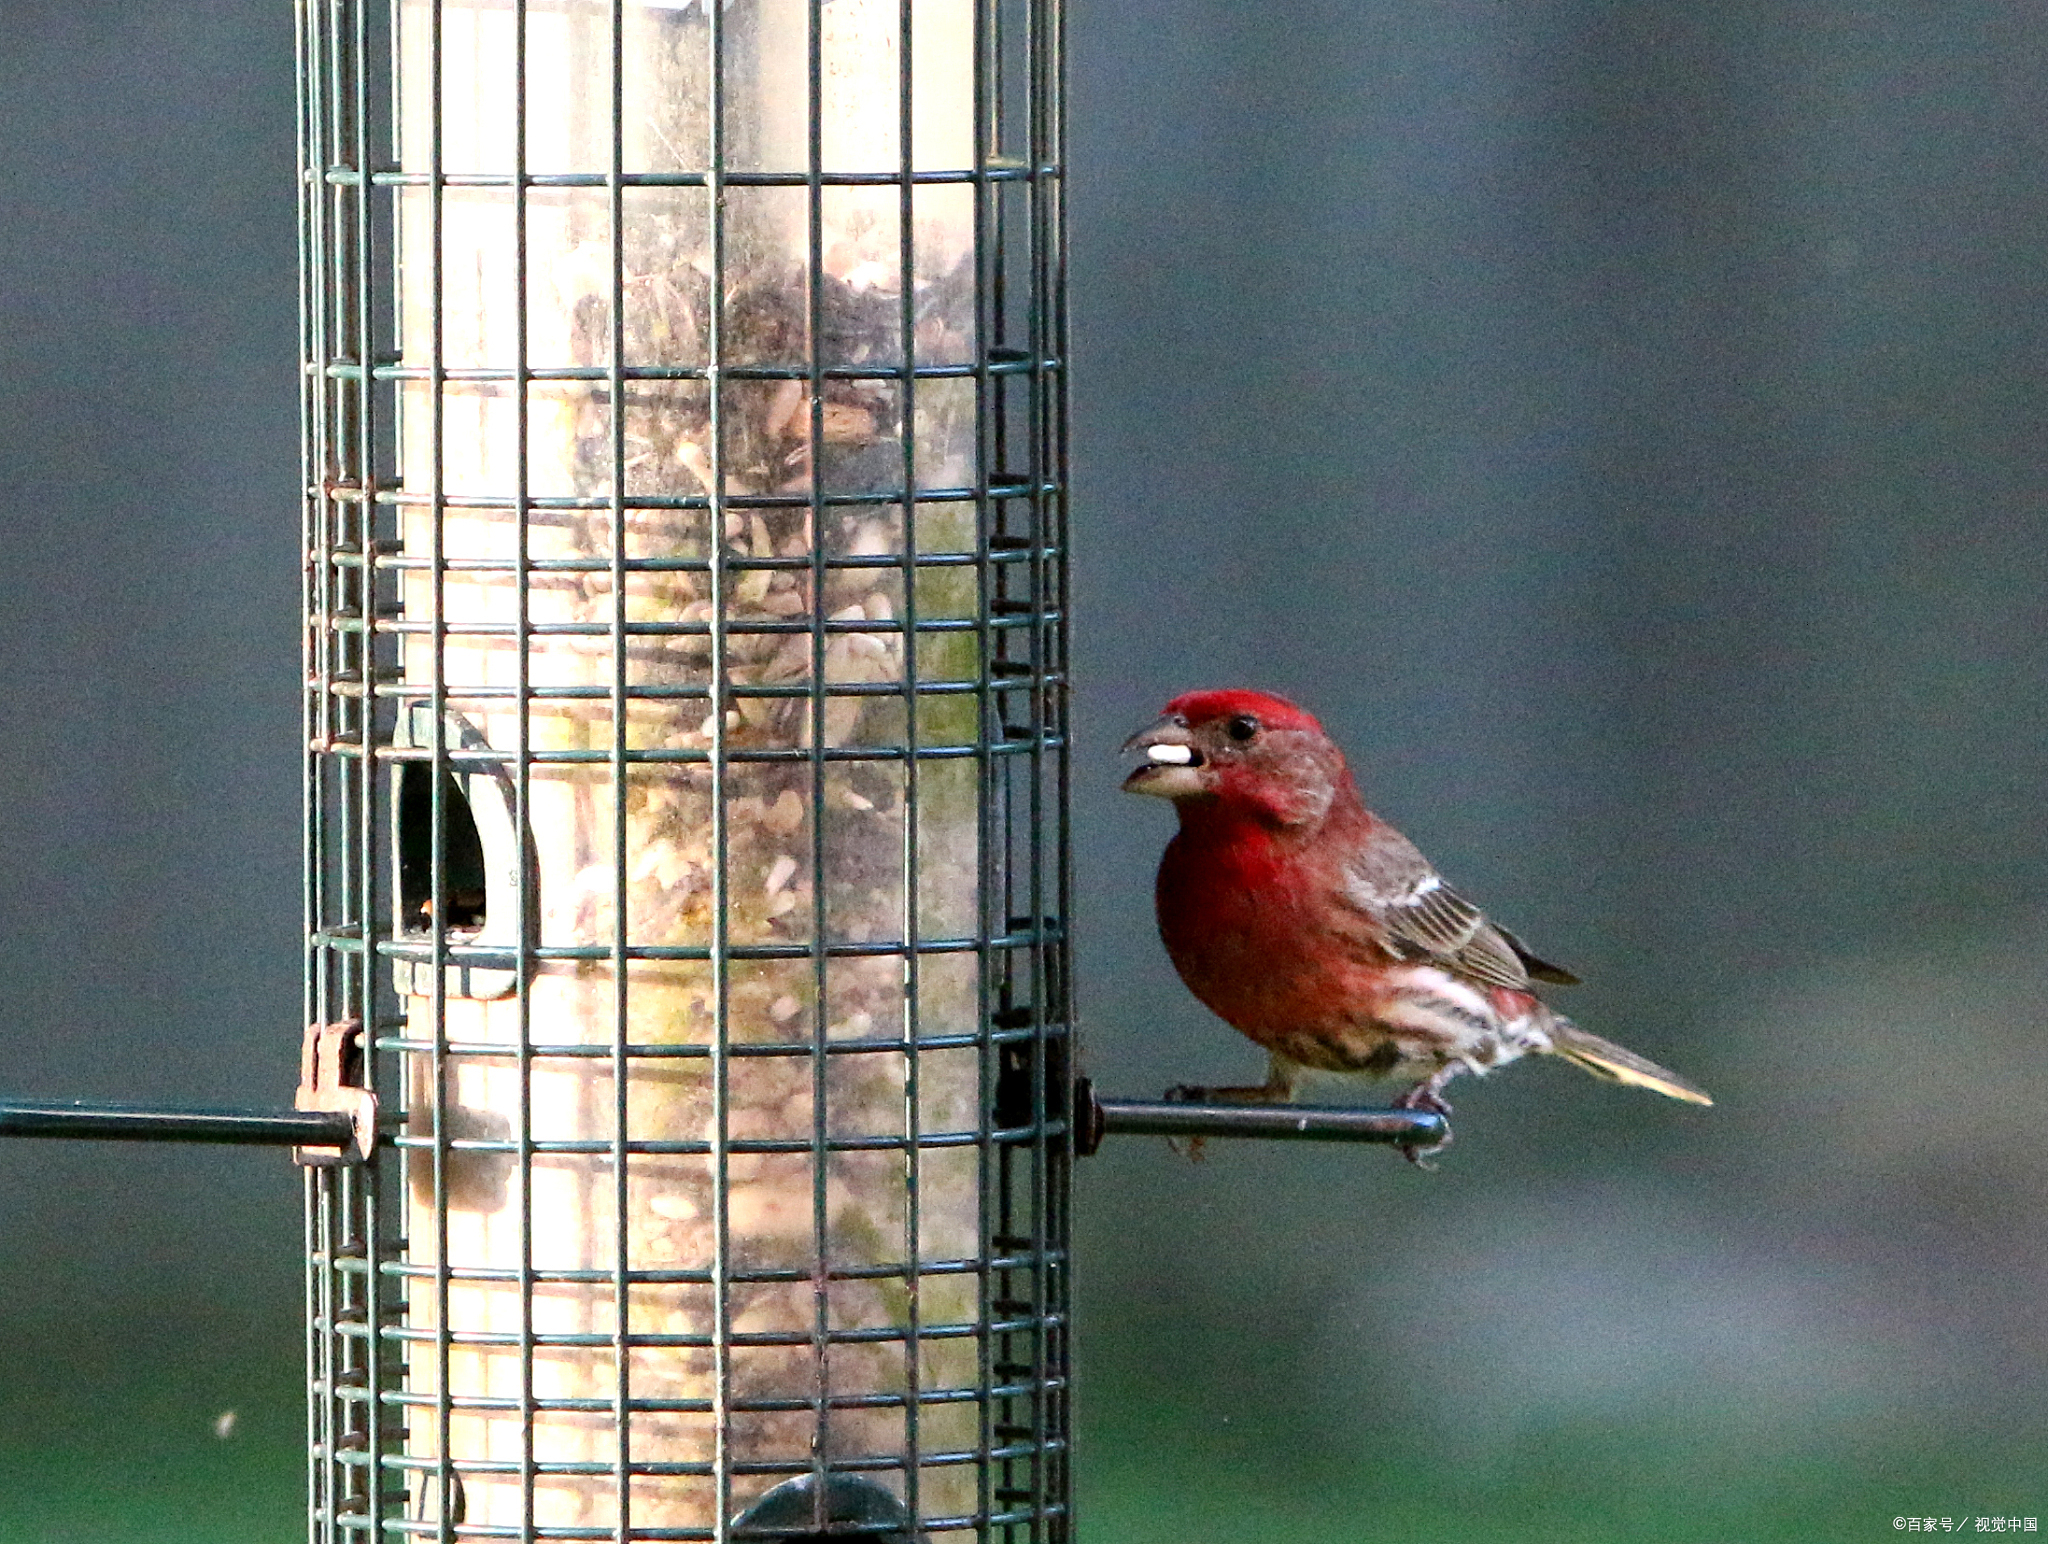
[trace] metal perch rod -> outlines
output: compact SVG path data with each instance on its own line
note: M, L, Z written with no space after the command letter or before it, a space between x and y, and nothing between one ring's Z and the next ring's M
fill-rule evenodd
M1081 1118L1077 1135L1082 1152L1093 1153L1106 1134L1360 1142L1422 1146L1444 1142L1448 1125L1441 1116L1425 1112L1294 1105L1203 1104L1101 1097L1084 1080L1077 1089ZM343 1112L211 1107L153 1107L127 1104L0 1098L0 1136L315 1147L346 1146L353 1135L351 1118Z
M353 1138L353 1123L348 1113L278 1109L156 1107L62 1100L0 1099L0 1136L182 1142L247 1145L326 1147L349 1145Z
M1408 1146L1433 1146L1447 1141L1449 1125L1441 1115L1428 1112L1282 1104L1197 1104L1158 1100L1138 1100L1098 1096L1084 1079L1077 1087L1077 1144L1082 1154L1094 1153L1105 1135L1118 1134L1211 1138L1234 1137L1287 1140L1367 1142Z

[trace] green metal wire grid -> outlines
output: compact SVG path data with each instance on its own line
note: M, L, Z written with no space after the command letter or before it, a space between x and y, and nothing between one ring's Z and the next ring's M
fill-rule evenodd
M1066 1538L1069 1515L1065 433L1060 16L1051 0L764 0L654 6L613 0L407 0L300 8L305 356L308 1022L362 1025L358 1051L390 1137L369 1164L307 1170L311 1538Z

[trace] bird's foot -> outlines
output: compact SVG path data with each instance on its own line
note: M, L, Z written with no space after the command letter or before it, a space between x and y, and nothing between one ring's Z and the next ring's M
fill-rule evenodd
M1447 1120L1453 1109L1441 1096L1439 1078L1430 1078L1396 1097L1391 1103L1394 1108L1420 1113L1434 1114ZM1435 1165L1428 1161L1448 1148L1454 1139L1447 1123L1441 1142L1425 1146L1403 1144L1400 1151L1410 1164L1426 1171L1434 1171Z
M1452 1112L1452 1108L1443 1098L1433 1079L1415 1086L1392 1100L1392 1107L1399 1109L1448 1117Z
M1278 1096L1267 1086L1233 1087L1177 1084L1166 1089L1162 1096L1164 1102L1203 1105L1215 1103L1270 1102ZM1171 1137L1166 1139L1169 1149L1191 1162L1202 1162L1206 1155L1206 1139L1201 1136Z
M1166 1089L1161 1097L1165 1103L1205 1104L1214 1090L1204 1086L1177 1084ZM1195 1135L1187 1138L1167 1137L1166 1143L1170 1151L1191 1162L1200 1163L1205 1157L1205 1139Z

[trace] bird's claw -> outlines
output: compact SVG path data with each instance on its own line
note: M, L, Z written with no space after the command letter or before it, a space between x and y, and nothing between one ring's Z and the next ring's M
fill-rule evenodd
M1420 1113L1432 1114L1447 1120L1453 1109L1430 1080L1417 1085L1391 1101L1394 1108ZM1447 1123L1442 1140L1426 1146L1403 1144L1400 1150L1409 1163L1425 1171L1433 1171L1436 1166L1428 1161L1448 1148L1454 1139Z
M1165 1103L1206 1104L1213 1090L1205 1086L1177 1084L1166 1089L1161 1097ZM1191 1162L1201 1163L1205 1156L1205 1139L1199 1135L1184 1138L1170 1137L1166 1139L1169 1150Z
M1446 1117L1452 1113L1452 1108L1430 1084L1422 1083L1391 1101L1394 1108Z
M1399 1150L1408 1163L1426 1172L1433 1172L1437 1166L1431 1160L1451 1146L1454 1138L1447 1125L1441 1140L1430 1145L1418 1145L1411 1143L1402 1143Z

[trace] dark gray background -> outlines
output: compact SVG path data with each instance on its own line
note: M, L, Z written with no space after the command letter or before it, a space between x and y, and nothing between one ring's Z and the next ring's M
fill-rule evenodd
M1428 1176L1375 1152L1221 1149L1197 1167L1134 1140L1083 1167L1085 1485L1094 1540L1313 1538L1325 1504L1360 1536L1871 1538L1898 1512L2048 1512L2048 1471L2028 1449L2048 1368L2048 1160L2042 1149L2048 523L2043 329L2048 320L2048 19L2032 4L1080 2L1073 34L1077 838L1083 999L1092 1071L1116 1091L1255 1074L1256 1055L1183 994L1151 935L1148 882L1169 812L1119 799L1114 745L1180 689L1246 683L1297 695L1351 748L1369 799L1532 943L1586 975L1574 1016L1702 1080L1722 1101L1704 1114L1537 1065L1464 1090L1457 1148ZM135 1099L276 1101L294 1082L299 969L295 304L290 13L281 0L194 0L174 7L8 0L0 58L0 1090ZM138 1507L198 1474L224 1497L292 1484L298 1318L298 1182L271 1156L16 1143L0 1150L0 1538L59 1538L136 1451L158 1455ZM206 1459L208 1422L240 1408L262 1463Z

